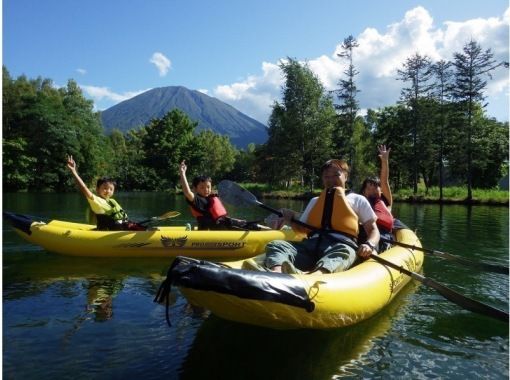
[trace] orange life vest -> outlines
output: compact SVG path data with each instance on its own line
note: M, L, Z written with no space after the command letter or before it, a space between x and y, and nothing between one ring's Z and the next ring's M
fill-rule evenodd
M208 207L206 211L208 212L214 221L218 220L219 218L227 215L227 212L220 199L216 194L212 194L207 197L208 201ZM194 207L190 206L192 215L196 218L205 216L205 214Z
M306 223L318 229L333 230L340 232L352 237L357 237L359 229L358 224L358 217L348 202L345 193L345 189L338 187L323 190L315 204L310 211Z

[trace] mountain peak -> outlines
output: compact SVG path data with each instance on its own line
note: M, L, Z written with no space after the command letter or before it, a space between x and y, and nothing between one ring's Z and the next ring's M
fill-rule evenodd
M237 110L233 107L215 98L201 92L181 86L169 86L165 87L154 88L109 108L101 113L102 122L106 133L110 133L114 129L118 129L123 132L146 125L152 118L160 118L173 109L177 108L187 114L191 120L198 122L197 131L209 129L216 133L229 136L232 144L239 148L244 148L250 143L262 144L267 140L267 128L261 123Z

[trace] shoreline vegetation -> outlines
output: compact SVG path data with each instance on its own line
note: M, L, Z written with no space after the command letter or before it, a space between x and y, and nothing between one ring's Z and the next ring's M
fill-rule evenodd
M470 202L466 199L467 195L467 187L443 187L443 200L439 200L439 187L430 187L427 195L424 187L419 187L417 194L413 194L413 189L402 189L393 192L393 202L412 203L478 205L509 206L509 199L510 193L508 190L496 189L473 189L473 198ZM272 187L268 185L257 183L240 183L240 185L254 194L257 198L264 199L281 199L308 200L320 194L321 189L317 189L311 192L300 187L296 186L286 189ZM166 191L175 194L182 194L181 188ZM147 190L132 190L128 192L144 192ZM40 193L51 192L53 190L41 190ZM20 190L19 193L32 192L27 190ZM118 192L123 193L122 188Z
M418 192L414 195L412 189L401 189L393 193L393 199L395 202L416 203L450 204L473 205L490 205L509 206L509 191L498 189L473 189L473 198L470 202L466 199L467 195L467 187L443 187L443 199L440 201L439 191L439 187L432 187L426 192L424 187L419 187ZM310 192L297 187L289 189L275 189L265 185L259 184L243 184L243 187L252 192L258 197L268 199L300 199L307 200L320 194L320 189Z

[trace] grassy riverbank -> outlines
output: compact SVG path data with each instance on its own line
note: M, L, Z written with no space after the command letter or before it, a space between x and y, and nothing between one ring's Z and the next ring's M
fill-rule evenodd
M472 204L480 204L509 205L509 193L507 190L491 189L472 189ZM439 203L439 187L433 187L429 189L428 194L426 193L424 188L419 188L417 194L413 194L413 189L402 189L394 193L394 197L396 201L418 202L427 203ZM445 187L443 190L443 203L466 203L467 191L467 187Z
M440 203L439 196L439 187L434 187L430 188L427 194L424 187L419 187L417 194L413 194L413 189L401 189L393 193L394 200L398 202L405 202L424 203L467 204L467 187L447 187L443 188L443 199ZM278 189L262 184L249 183L242 186L254 193L257 197L266 198L279 198L308 199L319 194L321 189L316 189L313 194L299 187L294 187L287 189ZM504 205L509 206L509 192L506 190L492 189L472 189L473 199L470 204Z

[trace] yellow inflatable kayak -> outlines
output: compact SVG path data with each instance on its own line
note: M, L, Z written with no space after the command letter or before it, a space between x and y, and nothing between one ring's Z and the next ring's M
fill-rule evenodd
M97 231L93 225L54 220L47 222L37 221L30 217L25 215L3 212L4 216L9 220L18 234L27 241L41 246L48 251L72 256L109 257L166 257L171 258L181 255L195 258L216 260L237 260L254 256L263 252L268 242L277 239L282 239L294 241L303 239L290 230L285 231L277 230L249 231L210 231L186 230L186 227L160 227L146 231Z
M262 262L263 257L259 256L253 259L224 263L201 262L187 258L177 258L170 269L167 278L161 287L156 300L163 301L171 285L177 285L190 303L211 310L213 314L225 319L248 324L272 328L285 329L307 328L322 329L349 326L371 317L387 305L411 279L396 270L370 259L344 272L329 274L284 274L251 270L250 261ZM414 272L420 271L423 264L423 252L416 250L395 246L379 255L380 257ZM420 241L411 229L396 230L397 241L420 247Z

